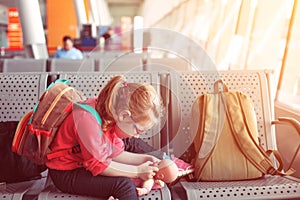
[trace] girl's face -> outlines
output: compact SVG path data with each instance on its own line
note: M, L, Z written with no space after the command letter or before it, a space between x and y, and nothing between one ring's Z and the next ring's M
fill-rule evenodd
M135 111L135 117L134 117L129 109L124 109L118 112L117 116L115 120L116 122L117 130L116 132L120 138L140 137L138 136L143 133L144 133L153 127L158 121L157 117L154 112L153 108L149 108L146 110L141 110L142 114L134 110L136 108L130 108ZM155 106L159 106L159 99L156 93L151 91L150 92L150 98Z
M116 133L118 136L118 137L122 138L139 137L139 135L144 133L148 130L152 128L154 124L152 121L139 122L139 123L134 122L130 116L131 115L126 115L128 116L123 116L123 118L118 120L116 124Z

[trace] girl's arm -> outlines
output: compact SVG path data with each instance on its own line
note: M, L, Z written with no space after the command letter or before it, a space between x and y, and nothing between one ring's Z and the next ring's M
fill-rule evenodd
M140 165L145 162L150 161L154 163L159 163L157 162L161 161L153 156L144 154L130 153L132 152L123 151L122 153L117 156L113 158L113 162L114 161L121 163L132 165Z
M123 176L131 178L140 178L144 180L146 180L152 178L158 170L158 167L154 166L152 166L153 163L149 161L137 166L125 164L113 161L112 161L108 167L101 173L101 175L110 176Z

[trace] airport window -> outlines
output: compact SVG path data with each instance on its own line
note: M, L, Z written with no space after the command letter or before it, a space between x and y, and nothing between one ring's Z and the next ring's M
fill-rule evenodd
M298 111L300 110L300 69L299 65L300 39L300 15L299 11L300 7L299 3L294 5L294 7L289 25L289 28L285 52L282 64L281 76L283 76L279 80L279 89L277 92L277 99L279 102L283 102L289 107Z

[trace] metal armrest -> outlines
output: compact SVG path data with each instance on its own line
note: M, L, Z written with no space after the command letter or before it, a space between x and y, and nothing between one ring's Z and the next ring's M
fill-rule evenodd
M272 125L275 124L275 125L278 124L285 124L290 125L294 127L300 136L300 122L294 118L288 117L279 117L277 120L273 121L272 120Z
M272 122L272 126L273 124L277 125L275 124L284 125L289 125L295 128L295 129L298 133L299 137L300 135L300 122L294 118L288 117L280 117L277 120L273 121ZM296 150L295 154L294 154L289 166L288 169L292 166L299 152L300 148L300 142Z

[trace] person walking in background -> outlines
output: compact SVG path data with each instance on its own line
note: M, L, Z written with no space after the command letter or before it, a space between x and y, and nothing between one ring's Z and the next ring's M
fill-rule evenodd
M69 59L83 59L83 55L82 52L73 46L74 44L72 38L69 36L64 36L63 39L63 48L58 49L54 55L54 58Z

